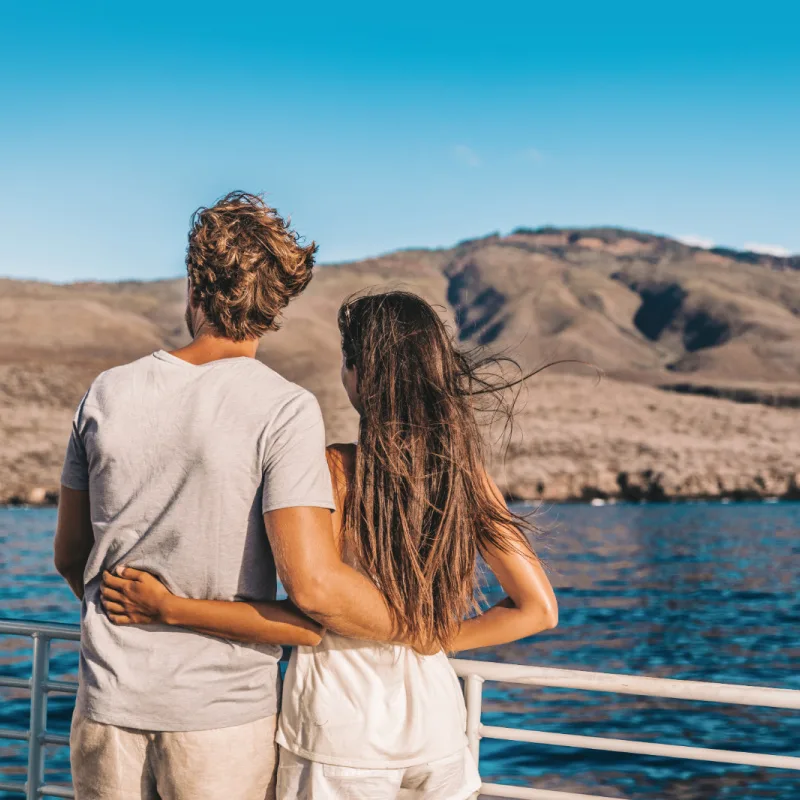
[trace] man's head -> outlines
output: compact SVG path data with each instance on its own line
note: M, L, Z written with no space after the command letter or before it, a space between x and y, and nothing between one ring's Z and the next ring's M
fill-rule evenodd
M185 319L192 337L197 333L199 313L215 335L239 342L258 338L268 331L279 329L281 313L289 301L301 293L311 280L316 246L313 242L306 246L300 246L298 234L289 229L287 222L258 196L238 191L227 195L211 207L198 209L193 216L186 259L189 282L189 304Z

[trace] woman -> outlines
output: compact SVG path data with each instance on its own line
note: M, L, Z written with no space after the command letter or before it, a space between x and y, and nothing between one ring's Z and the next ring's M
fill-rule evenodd
M343 385L361 418L357 445L334 445L328 451L337 504L333 519L335 535L345 557L379 586L397 627L397 641L418 642L417 649L352 640L321 631L288 603L254 604L174 598L153 576L125 569L126 580L107 574L103 594L107 612L120 624L157 621L196 628L213 634L263 642L296 644L285 679L278 739L281 749L278 783L278 798L395 798L403 790L426 800L463 800L478 790L480 779L466 745L464 702L446 653L506 643L556 626L556 602L550 585L523 532L526 522L508 511L497 488L484 469L473 397L495 391L468 359L454 347L441 320L429 304L413 294L398 291L349 299L340 310ZM464 619L476 608L475 568L479 552L509 596L483 613Z

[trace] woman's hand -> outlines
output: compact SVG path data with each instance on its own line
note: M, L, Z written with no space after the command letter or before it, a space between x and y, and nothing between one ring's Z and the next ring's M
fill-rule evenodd
M117 575L105 571L102 578L101 595L101 602L110 620L115 624L121 625L165 623L168 604L175 597L157 578L146 572L127 567L121 569Z

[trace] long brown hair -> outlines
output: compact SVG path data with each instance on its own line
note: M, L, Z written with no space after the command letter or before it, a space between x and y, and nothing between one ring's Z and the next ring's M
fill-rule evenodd
M486 369L498 363L498 359L477 360L457 349L436 311L421 298L408 292L393 291L350 298L341 307L338 318L345 364L357 369L361 416L355 470L344 501L343 528L345 540L361 566L383 592L399 633L417 641L451 643L464 617L476 607L476 556L491 546L504 551L518 546L535 559L523 531L528 522L507 510L494 494L483 467L483 442L475 411L475 397L500 392L506 387L487 377Z

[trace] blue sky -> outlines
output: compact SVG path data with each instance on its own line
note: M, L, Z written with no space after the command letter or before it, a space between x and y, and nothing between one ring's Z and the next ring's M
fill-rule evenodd
M523 226L613 224L740 247L753 243L800 252L800 48L796 38L800 12L794 3L638 2L480 3L459 2L241 4L0 1L0 275L56 280L166 277L182 274L188 220L193 210L234 188L264 192L304 235L319 242L321 261L348 260L404 247L450 245L462 239Z

